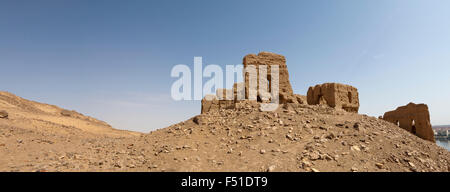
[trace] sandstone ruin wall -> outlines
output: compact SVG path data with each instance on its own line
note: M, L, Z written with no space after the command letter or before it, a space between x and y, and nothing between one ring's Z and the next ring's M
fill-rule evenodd
M399 107L396 110L387 112L384 114L383 119L390 122L395 124L413 134L423 139L435 142L434 133L430 121L430 117L428 107L426 104L419 104L409 103L408 105Z
M357 88L353 87L353 86L336 83L324 83L326 84L317 85L309 88L307 94L307 101L309 105L315 105L322 104L330 106L330 107L343 109L349 112L357 113L359 110L359 96Z

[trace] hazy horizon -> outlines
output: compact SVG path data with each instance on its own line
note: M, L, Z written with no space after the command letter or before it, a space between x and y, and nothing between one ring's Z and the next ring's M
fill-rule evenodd
M329 82L337 82L351 85L359 89L360 109L359 113L377 117L410 102L428 104L432 125L450 125L449 99L450 67L450 2L443 0L419 1L304 1L228 1L224 2L208 1L110 1L6 0L0 2L0 83L0 90L10 92L24 98L77 111L107 122L116 128L142 132L147 132L185 120L200 113L200 101L173 101L170 96L171 84L178 79L169 77L172 67L178 64L185 64L193 68L193 59L197 56L203 57L203 65L216 64L221 66L242 64L242 58L247 54L268 51L286 56L292 86L295 93L305 95L309 86Z

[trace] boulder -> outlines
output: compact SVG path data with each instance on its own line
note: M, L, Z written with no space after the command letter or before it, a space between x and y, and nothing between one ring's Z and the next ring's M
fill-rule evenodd
M199 124L197 125L201 125L205 123L205 121L201 115L197 115L199 116L196 116L192 119L194 123Z
M8 118L8 113L5 111L4 110L0 110L0 118Z
M74 111L64 110L63 110L59 113L63 116L70 117L74 115L76 113Z

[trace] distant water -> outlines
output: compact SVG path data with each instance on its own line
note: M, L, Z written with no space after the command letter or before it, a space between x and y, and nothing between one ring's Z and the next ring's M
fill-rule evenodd
M444 139L446 140L436 140L436 143L437 145L442 147L448 150L449 152L450 150L450 140Z

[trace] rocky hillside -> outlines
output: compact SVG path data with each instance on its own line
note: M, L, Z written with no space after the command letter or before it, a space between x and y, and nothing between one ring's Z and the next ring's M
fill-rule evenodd
M69 133L69 130L77 129L88 133L114 135L132 134L132 132L120 131L112 128L111 126L104 122L81 114L75 111L66 110L53 105L45 104L24 99L8 92L0 92L0 110L7 114L6 120L0 121L0 126L17 126L25 129L57 133Z
M379 119L322 106L314 106L298 104L286 104L276 112L261 112L250 105L236 110L222 110L201 115L187 121L151 133L147 137L155 151L154 163L158 166L155 170L182 171L397 171L450 171L450 153L436 144L419 138L395 125Z
M115 130L105 123L75 112L70 112L57 107L28 101L7 93L0 93L0 110L5 110L8 114L8 118L0 118L0 171L309 171L450 171L450 153L436 144L419 138L393 124L376 118L318 105L284 104L275 112L262 112L249 103L232 110L221 109L208 112L172 126L145 134Z

